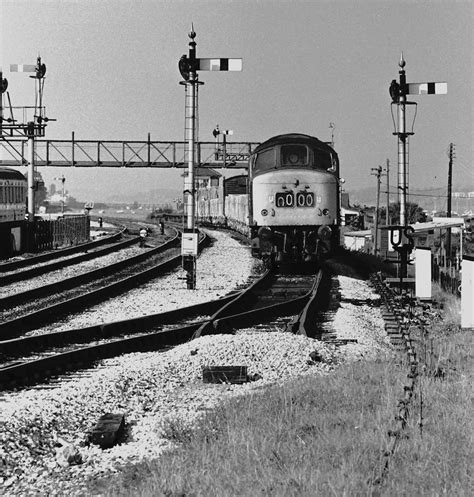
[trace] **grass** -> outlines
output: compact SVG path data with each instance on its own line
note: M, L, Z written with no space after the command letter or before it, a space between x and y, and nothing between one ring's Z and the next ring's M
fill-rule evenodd
M380 485L372 483L382 473L383 455L389 442L387 431L396 427L397 402L403 397L403 388L407 383L407 366L401 354L389 359L344 364L330 375L323 377L305 377L244 397L232 399L206 415L193 430L184 421L170 420L162 427L162 435L179 445L154 462L131 467L112 480L101 482L93 489L105 495L184 496L465 496L473 495L472 469L472 332L459 329L459 302L438 291L437 298L444 301L444 319L430 326L428 332L414 332L422 374L418 378L410 408L407 427L389 463L388 470Z

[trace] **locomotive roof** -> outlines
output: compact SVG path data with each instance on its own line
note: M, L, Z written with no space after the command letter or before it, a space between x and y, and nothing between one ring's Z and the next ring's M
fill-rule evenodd
M273 146L291 143L304 144L309 146L314 149L318 149L330 153L335 153L334 149L326 143L321 141L317 138L309 135L296 133L284 134L275 136L270 138L255 148L254 153L258 153L263 149Z
M9 168L5 167L0 167L0 179L21 180L25 180L25 176L20 172L14 169Z

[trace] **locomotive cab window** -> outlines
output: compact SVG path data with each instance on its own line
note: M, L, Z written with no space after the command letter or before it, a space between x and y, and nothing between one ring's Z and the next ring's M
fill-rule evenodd
M304 166L308 165L308 150L306 146L302 145L285 145L281 147L281 166Z
M274 168L275 168L275 149L271 148L263 151L257 154L255 161L254 167L254 171L258 173L259 172Z
M315 167L319 169L323 169L328 170L332 172L336 171L336 164L335 160L333 160L332 156L322 151L316 150L314 152L314 159Z

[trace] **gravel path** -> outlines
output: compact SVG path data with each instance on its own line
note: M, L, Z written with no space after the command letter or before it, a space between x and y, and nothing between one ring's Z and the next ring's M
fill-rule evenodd
M207 336L165 352L127 354L117 358L102 361L99 367L82 372L47 388L32 388L16 393L6 394L0 402L0 492L4 495L87 495L87 480L119 472L123 465L158 457L170 444L161 434L171 423L192 426L196 418L227 396L247 394L256 388L300 375L327 374L342 360L355 360L389 351L380 311L372 302L376 297L365 282L338 276L341 298L341 304L328 328L340 338L357 338L359 342L338 349L309 338L277 332L269 334L244 333L236 335ZM198 261L197 291L185 290L185 282L172 273L166 285L156 283L139 290L109 312L117 319L132 312L145 314L173 308L220 296L247 280L255 265L248 250L226 235L216 232L216 244L201 255ZM127 423L127 443L103 451L97 447L84 445L85 435L105 412L124 413ZM201 366L213 364L224 365L246 364L250 373L258 373L263 379L245 385L210 385L201 383ZM71 444L77 449L78 464L69 465L55 454L55 444L58 438ZM308 360L308 355L316 350L323 361L316 363ZM130 309L124 305L135 298L145 299ZM350 302L368 300L367 304Z

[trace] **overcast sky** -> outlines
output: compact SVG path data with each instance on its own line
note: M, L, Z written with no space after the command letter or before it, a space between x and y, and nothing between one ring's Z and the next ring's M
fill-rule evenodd
M47 138L69 138L73 130L77 139L146 140L148 131L154 140L182 140L184 135L184 91L177 65L180 56L188 52L188 32L194 22L198 57L243 57L243 72L200 72L200 80L206 82L199 94L200 140L211 141L215 124L234 130L233 141L261 141L280 133L300 132L331 140L330 122L335 124L335 147L340 156L342 176L346 178L346 191L376 184L370 169L390 159L392 163L392 186L396 181L397 141L393 131L388 88L392 79L398 79L399 52L405 52L407 82L448 81L448 94L412 97L418 102L418 113L410 149L410 187L446 186L449 142L456 143L454 185L474 184L472 111L473 107L472 39L473 5L471 1L437 0L350 0L314 1L282 0L171 0L99 0L1 0L1 60L13 105L33 104L33 81L24 74L7 72L11 63L35 63L38 52L46 64L45 101L48 116L58 120L47 127ZM180 184L179 173L142 169L124 174L115 169L101 170L40 168L47 182L64 172L72 195L97 200L106 188L126 189L139 184L147 189Z

